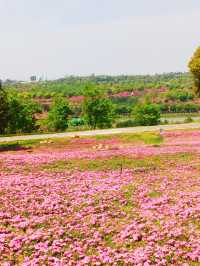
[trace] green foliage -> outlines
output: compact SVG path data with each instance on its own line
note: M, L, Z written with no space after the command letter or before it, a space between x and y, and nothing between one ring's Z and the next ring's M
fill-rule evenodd
M184 90L171 90L173 91L169 91L166 96L166 100L167 99L174 101L178 100L179 101L185 102L189 100L193 100L194 98L194 94L191 92Z
M41 112L41 108L39 105L28 98L23 97L18 94L15 93L10 95L9 94L8 105L9 114L8 119L8 123L6 131L8 133L23 133L21 132L29 133L37 129L36 124L36 120L35 116L37 112L38 113Z
M188 65L191 73L192 73L194 82L195 93L196 92L199 97L200 95L200 45L196 50L191 59Z
M145 88L149 88L153 90L160 87L167 87L173 89L180 89L185 88L191 86L192 82L191 76L187 73L170 73L151 75L133 75L135 76L127 75L112 76L104 75L94 76L94 75L82 77L78 76L68 76L64 78L53 81L42 81L35 83L29 83L25 84L8 82L6 84L7 87L13 90L14 88L23 93L24 91L28 92L30 97L37 98L51 98L57 96L71 97L72 96L83 95L85 86L92 85L96 87L101 91L110 95L120 92L137 90L138 91L143 92Z
M181 104L181 103L179 104L174 104L169 106L169 111L175 113L189 113L198 112L200 109L200 105L192 103Z
M6 129L8 120L8 104L7 95L4 89L2 88L1 81L0 82L0 134L4 133Z
M160 110L158 105L154 104L143 104L136 106L133 111L134 119L136 125L145 126L147 126L156 125L160 123Z
M139 102L152 102L157 103L162 113L189 112L199 112L199 105L192 102L194 98L194 94L189 89L192 85L192 76L188 73L166 73L159 75L137 75L133 76L127 75L112 76L104 75L94 75L82 77L78 76L69 76L53 81L41 81L34 83L23 83L7 80L4 84L5 89L8 94L14 91L24 97L32 98L43 105L44 116L37 116L37 124L41 130L64 130L68 124L72 127L80 125L80 121L72 119L67 123L67 119L60 120L64 121L63 126L55 127L55 120L43 119L50 108L52 98L58 97L69 98L69 102L73 103L72 107L72 117L80 117L84 116L85 125L81 128L87 128L86 123L92 128L101 128L110 127L114 119L114 112L121 117L123 115L131 114L133 108ZM126 121L117 123L117 127L134 126L135 122L130 119ZM70 99L71 96L85 95L87 102L87 107L84 102L82 109L82 103L83 97L74 97ZM0 122L0 133L3 133L2 127L5 129L8 118L4 119L5 125ZM89 100L93 100L93 104L89 104ZM1 122L4 116L0 116ZM113 112L113 105L115 105L115 109ZM2 106L0 103L0 113ZM4 111L8 110L8 108L4 108ZM94 111L94 116L90 113ZM86 108L89 112L86 113ZM57 124L63 124L59 122Z
M161 103L162 104L157 104L161 112L162 113L166 113L170 112L170 105L169 104L165 104Z
M131 119L126 119L128 120L121 121L116 124L117 129L118 128L131 127L137 126L136 125L135 120Z
M114 117L114 106L109 98L108 98L98 90L95 88L91 87L87 87L85 90L85 99L83 105L83 111L85 119L87 123L90 127L94 129L98 127L98 128L102 128L111 127Z
M116 113L116 114L121 115L126 115L131 113L132 111L132 106L126 105L116 105L116 111L115 109Z
M77 126L81 126L85 124L85 122L83 118L74 118L69 121L70 125L76 127Z
M193 102L190 102L186 103L182 103L166 104L158 104L158 105L160 109L161 113L194 113L199 111L200 110L200 106L199 104L191 103Z
M121 115L126 114L130 114L132 111L133 106L137 104L138 100L138 98L136 97L113 97L112 96L111 101L114 103L116 107L115 109L116 113L117 114Z
M49 130L56 131L64 131L67 127L68 129L68 118L71 113L71 108L70 110L69 104L66 100L60 97L59 97L55 99L49 112L47 122Z

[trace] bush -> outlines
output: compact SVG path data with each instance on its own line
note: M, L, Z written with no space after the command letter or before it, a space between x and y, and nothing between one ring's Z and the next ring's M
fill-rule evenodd
M184 108L185 112L192 112L190 113L194 112L198 112L200 110L200 106L196 104L190 103L186 104L185 104Z
M116 114L120 115L129 114L131 113L132 109L130 106L122 105L117 105L116 108Z
M71 113L71 110L68 103L65 99L59 97L55 99L49 112L47 121L48 129L52 131L64 131L67 127L68 129L68 117Z
M23 97L16 94L13 94L9 96L8 101L8 113L9 111L7 130L6 128L7 133L23 133L21 132L30 133L36 130L37 128L36 123L36 119L35 114L41 112L41 106L38 104L32 101L28 98L23 98Z
M113 104L110 99L105 96L107 95L102 94L101 91L100 91L95 88L91 87L87 87L84 94L85 98L83 104L83 111L85 120L90 127L94 129L97 128L107 128L112 126L112 124L115 114L115 109Z
M116 123L116 126L117 128L130 127L136 126L135 121L133 119L130 119Z
M192 103L182 104L181 103L179 104L170 105L169 108L170 112L179 113L191 113L198 112L200 110L200 106L197 104Z
M161 113L166 113L170 111L169 109L170 109L168 104L158 104L159 110L160 108Z
M4 133L6 129L8 121L8 104L7 95L5 91L3 90L2 85L0 80L0 134Z
M144 105L139 105L135 108L134 108L133 112L135 124L139 126L147 126L156 125L160 123L160 109L158 105L154 104L142 104Z
M194 94L191 92L184 90L186 91L182 90L184 91L178 90L173 90L167 93L167 97L166 98L170 100L174 100L172 101L178 100L182 102L187 102L185 101L193 100L194 98Z
M69 123L70 125L76 127L77 126L81 126L85 124L85 123L84 119L80 118L74 118L70 120Z

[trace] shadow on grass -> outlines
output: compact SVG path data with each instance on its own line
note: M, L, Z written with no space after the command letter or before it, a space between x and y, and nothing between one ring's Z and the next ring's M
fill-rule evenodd
M31 147L24 146L18 143L4 143L6 144L2 143L4 144L0 144L0 152L11 151L16 151L25 150L29 150L30 148Z
M0 143L0 152L9 151L16 151L25 150L29 150L40 145L41 140L19 140L21 141L5 142Z

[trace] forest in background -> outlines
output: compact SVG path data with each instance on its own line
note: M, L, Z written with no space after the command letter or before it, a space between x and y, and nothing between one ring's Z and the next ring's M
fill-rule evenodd
M37 80L30 82L24 82L8 80L3 82L3 88L11 102L11 109L19 111L11 114L11 126L4 132L10 134L28 132L48 132L70 130L83 130L93 128L124 127L142 125L151 125L161 123L168 123L172 120L164 119L165 115L186 115L185 119L181 122L192 122L191 116L194 114L198 115L200 108L200 103L199 99L192 89L193 81L191 74L186 72L186 73L177 72L151 75L127 75L111 76L107 75L73 76L68 76L55 80ZM146 120L139 118L139 123L135 117L139 111L143 117L145 113L153 112L151 106L155 112L152 120L149 115ZM85 101L89 96L93 101L92 105L84 108ZM95 97L100 98L99 102L95 101ZM142 106L143 110L139 110L137 106ZM107 117L105 122L102 116ZM19 116L20 110L24 111ZM100 121L96 122L99 118L101 116ZM90 112L89 117L87 112ZM91 91L93 95L91 98ZM90 91L89 95L86 94Z

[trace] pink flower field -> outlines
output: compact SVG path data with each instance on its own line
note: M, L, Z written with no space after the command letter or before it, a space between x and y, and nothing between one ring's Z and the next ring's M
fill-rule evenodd
M92 265L120 265L136 265L140 266L159 265L170 265L195 266L200 265L200 131L177 131L175 132L164 132L160 135L151 133L141 136L115 136L96 139L77 139L57 141L50 143L36 145L30 148L13 151L4 151L0 153L0 265L4 266L17 265L29 266L34 265Z

